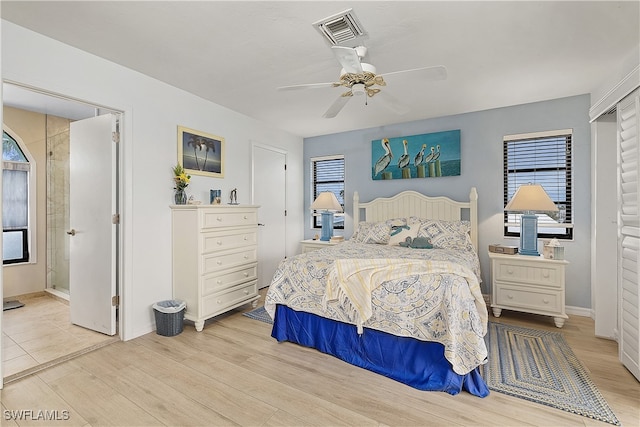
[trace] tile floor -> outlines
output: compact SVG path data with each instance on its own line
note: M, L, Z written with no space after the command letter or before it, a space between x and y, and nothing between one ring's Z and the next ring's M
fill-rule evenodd
M45 293L5 299L10 300L17 299L26 305L20 308L3 311L3 357L4 379L10 378L23 372L36 369L41 366L53 363L59 359L63 359L75 353L119 339L118 337L112 337L77 326L70 324L69 303Z

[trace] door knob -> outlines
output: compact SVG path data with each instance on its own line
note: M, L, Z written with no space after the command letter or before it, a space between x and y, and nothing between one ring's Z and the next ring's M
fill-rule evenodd
M74 229L72 229L66 232L68 235L75 236L76 232L76 230Z

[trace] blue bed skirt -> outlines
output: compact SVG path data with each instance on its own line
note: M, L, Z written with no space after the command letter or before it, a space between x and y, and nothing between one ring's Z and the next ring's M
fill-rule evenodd
M310 313L296 311L282 305L277 305L272 333L272 337L280 342L287 341L313 348L336 357L351 364L383 375L420 390L443 391L456 396L462 389L481 398L487 396L489 391L477 368L465 375L456 374L452 369L450 362L444 357L444 346L440 343L420 341L406 337L400 337L379 331L365 328L363 334L358 336L356 326L324 318Z

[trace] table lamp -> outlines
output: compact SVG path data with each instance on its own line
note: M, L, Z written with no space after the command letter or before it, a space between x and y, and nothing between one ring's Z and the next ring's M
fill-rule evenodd
M520 241L519 254L526 255L539 256L537 239L538 229L538 218L535 212L545 212L558 211L557 207L540 184L527 184L519 187L504 209L506 211L515 211L522 212L521 220Z
M321 222L322 224L320 241L329 241L333 235L333 225L334 211L342 211L342 207L338 201L334 193L330 192L321 192L314 201L311 206L311 210L322 210L321 215Z

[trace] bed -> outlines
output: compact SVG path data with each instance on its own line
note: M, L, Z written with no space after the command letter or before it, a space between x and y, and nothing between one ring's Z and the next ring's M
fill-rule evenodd
M380 374L421 390L442 391L455 395L463 390L480 397L488 395L489 391L480 373L480 366L486 362L487 352L484 340L487 328L487 310L480 289L480 270L477 252L477 191L472 187L468 201L455 201L445 197L429 197L413 191L406 191L389 198L380 198L364 203L360 202L358 192L354 193L354 234L348 241L322 249L284 259L277 268L265 299L265 308L274 321L272 335L279 342L287 341L319 350L352 364Z

